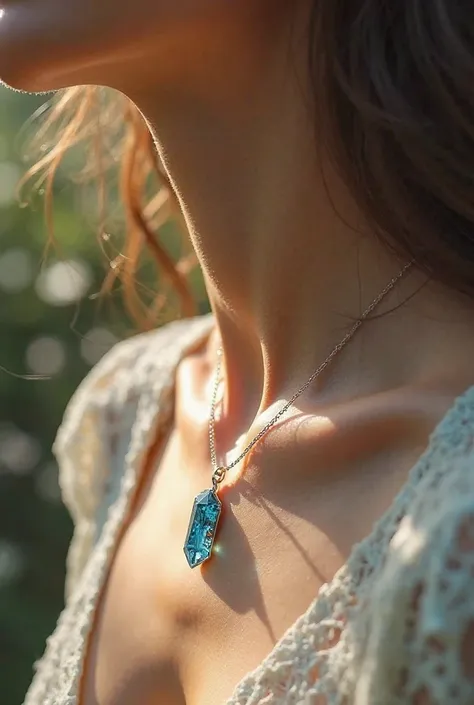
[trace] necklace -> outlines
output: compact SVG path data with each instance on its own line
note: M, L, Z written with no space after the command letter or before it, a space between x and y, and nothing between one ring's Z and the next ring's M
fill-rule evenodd
M220 371L223 351L221 346L217 354L217 361L211 405L209 424L209 439L211 462L213 471L212 478L212 488L204 490L195 497L183 550L190 567L194 568L210 558L222 505L217 493L218 486L223 480L227 472L241 461L296 400L310 385L350 340L366 318L401 278L414 262L410 260L401 270L386 286L364 312L349 331L335 347L323 362L289 400L261 430L245 448L236 459L227 465L218 465L215 447L215 409L218 385L220 380Z

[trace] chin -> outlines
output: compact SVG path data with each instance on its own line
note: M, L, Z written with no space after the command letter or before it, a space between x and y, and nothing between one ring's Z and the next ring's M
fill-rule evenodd
M0 82L16 91L32 93L47 93L71 86L84 84L109 85L108 80L114 78L110 74L117 56L117 47L126 48L126 27L122 26L122 36L117 30L114 36L110 29L110 23L94 15L92 23L90 6L91 2L99 4L105 0L90 0L78 2L70 0L1 0L2 11L0 15Z
M76 85L99 85L119 90L132 98L166 84L166 95L170 87L180 90L200 72L205 79L211 68L230 57L232 61L246 51L243 42L253 35L254 21L248 7L260 8L261 0L138 0L0 0L0 81L14 90L32 93L46 93Z
M42 73L35 70L28 70L28 67L23 67L16 64L12 66L2 64L0 51L0 84L15 92L41 95L51 93L61 88L67 87L67 85L61 85L50 80Z
M60 84L54 74L61 62L57 52L57 40L52 39L41 22L42 18L29 7L25 8L19 0L0 0L2 7L0 11L0 82L15 91L37 93L46 93L65 86Z

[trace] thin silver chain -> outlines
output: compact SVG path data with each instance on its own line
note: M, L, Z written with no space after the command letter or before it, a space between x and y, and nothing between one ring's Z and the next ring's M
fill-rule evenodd
M350 340L367 317L401 278L414 262L410 260L401 270L386 286L363 313L350 330L336 346L320 366L313 372L309 378L295 393L291 398L261 430L245 448L237 458L227 465L219 466L217 462L215 443L215 413L217 392L220 379L220 374L223 351L221 346L217 352L217 360L209 423L209 439L211 459L213 469L212 482L215 491L219 483L223 481L226 472L238 464L288 409L294 402L311 384Z

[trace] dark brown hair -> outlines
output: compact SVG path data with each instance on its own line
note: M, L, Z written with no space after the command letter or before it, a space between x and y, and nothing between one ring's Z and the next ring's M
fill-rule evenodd
M470 3L463 0L316 0L312 9L309 54L311 71L320 90L317 103L323 106L319 118L325 125L325 134L330 134L333 159L350 190L380 237L404 259L411 259L430 276L459 291L474 297L474 17Z
M474 21L470 4L463 0L314 0L309 25L308 60L313 83L318 126L330 137L331 156L360 207L377 233L392 250L406 259L415 259L418 267L434 278L459 291L474 297ZM44 115L33 146L51 146L27 173L21 183L42 171L46 184L46 214L50 227L53 178L67 149L87 138L92 140L96 176L101 180L109 167L119 162L121 171L120 187L127 220L128 241L111 276L118 272L124 278L127 307L143 328L153 326L155 307L145 307L137 292L135 274L144 245L149 247L169 283L178 292L184 316L193 312L193 302L185 279L192 260L188 254L175 264L160 244L160 228L170 215L181 220L182 231L187 232L172 189L160 165L152 138L140 113L122 94L90 86L59 91ZM154 195L147 198L152 178Z

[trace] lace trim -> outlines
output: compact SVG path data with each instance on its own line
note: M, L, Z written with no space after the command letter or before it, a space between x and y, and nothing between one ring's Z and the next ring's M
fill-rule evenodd
M404 516L423 509L422 504L413 502L417 496L423 497L436 489L456 459L467 460L472 477L474 470L474 386L455 400L452 407L431 434L427 448L410 471L408 478L388 510L375 524L370 534L353 548L347 561L330 582L323 586L307 610L285 633L265 659L237 685L226 705L282 705L299 705L303 703L322 705L347 705L353 698L367 639L371 625L368 615L373 614L373 620L380 624L383 619L383 610L379 615L373 607L372 594L384 570L387 550ZM390 705L395 702L385 689L383 698L361 696L363 686L359 686L357 705ZM371 652L376 668L380 667L377 648ZM436 705L438 700L418 702L414 700L412 705ZM385 630L384 637L388 647L392 637ZM387 596L381 588L380 603L384 604ZM462 701L463 705L473 704L474 699ZM403 613L399 611L394 617L399 620ZM398 581L393 587L395 591L401 586ZM384 666L390 668L390 659ZM445 705L450 700L440 700ZM474 511L474 496L471 505ZM383 585L391 581L386 578Z
M448 702L463 705L474 702L465 676L456 701L451 690L441 689L444 699L421 688L408 659L406 672L402 669L404 645L395 639L397 623L408 619L407 603L432 615L438 615L439 604L432 589L428 601L416 601L419 570L409 573L415 565L436 567L436 561L441 561L434 578L444 575L440 547L432 542L443 537L452 543L460 530L453 518L474 516L474 505L465 493L471 484L462 486L461 479L473 473L474 386L460 396L431 435L428 446L410 472L409 477L389 509L376 524L368 536L353 548L348 560L331 582L323 586L307 610L286 632L259 666L240 681L226 705L280 704L291 705L347 705L351 702L361 705L435 705ZM105 527L82 572L77 572L75 589L54 633L48 640L47 648L24 705L77 705L77 692L87 638L94 614L95 604L107 572L117 536L127 512L144 454L159 425L167 422L173 402L174 370L185 349L209 329L210 318L180 327L167 326L168 336L155 335L160 350L148 339L149 350L142 371L148 383L136 398L136 417L118 499L111 507ZM65 479L67 500L80 521L84 515L91 522L98 504L73 508L78 486L68 486ZM114 394L121 395L133 385L136 394L136 370L125 369L129 381L122 378L114 386ZM412 624L412 663L420 663L420 653L426 644ZM438 509L447 493L454 498L449 515L440 524ZM456 462L460 467L455 475L461 484L442 486ZM98 396L93 403L99 417L112 407ZM65 437L72 439L78 426L65 419ZM90 549L92 539L89 533L82 542L84 557ZM409 602L403 599L405 583L413 588ZM161 353L167 360L161 369L156 360ZM107 376L104 362L103 376L97 371L96 380L103 380ZM406 562L406 550L417 559ZM425 629L426 621L418 619L419 629ZM398 678L395 689L392 676L396 669ZM462 673L458 658L455 674ZM452 553L451 559L459 561L459 553ZM461 512L460 496L466 498ZM84 400L88 415L91 406ZM84 399L89 396L85 385ZM86 481L86 494L91 490Z
M105 408L121 410L131 402L135 405L136 414L117 501L111 506L101 535L82 571L76 568L74 591L60 616L54 633L48 638L44 655L35 665L36 675L27 693L24 705L76 705L88 637L92 626L96 602L107 574L117 538L131 502L145 454L160 426L167 423L173 408L174 372L183 354L208 332L211 326L210 316L186 321L178 321L150 336L119 343L102 366L103 377L100 368L87 379L70 406L55 446L66 474L76 475L80 464L74 464L77 444L90 442L89 436L85 436L83 423L98 428L99 417ZM76 495L77 490L85 490L86 494L98 486L103 487L103 471L94 462L85 478L63 477L68 502L79 523L79 532L72 550L82 559L87 554L91 539L91 532L82 530L82 525L90 526L97 500L86 506ZM114 381L109 397L92 396L91 391L96 391L96 381L105 390L107 386L107 373L114 368L120 369L120 377ZM141 341L146 343L147 349L143 359L137 361L136 353ZM131 364L122 367L125 359ZM94 459L104 457L91 455Z

